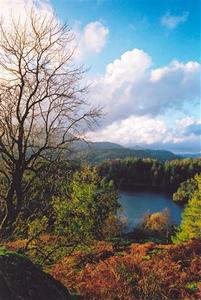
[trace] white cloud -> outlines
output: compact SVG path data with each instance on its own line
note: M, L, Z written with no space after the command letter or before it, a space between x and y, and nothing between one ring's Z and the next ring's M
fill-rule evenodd
M31 26L32 28L30 17L30 15L33 11L35 17L42 21L45 17L47 21L50 20L55 23L59 21L54 15L53 9L49 2L44 0L0 0L0 19L4 26L4 29L11 38L12 40L12 35L13 23L18 26L21 26L23 30L27 32L31 31ZM13 73L8 71L2 66L0 66L0 72L1 80L6 78L6 79L15 77ZM14 55L12 58L12 63L15 64L16 57ZM54 54L52 61L56 63L56 59ZM0 33L0 39L4 38L1 31ZM7 63L11 63L11 58L7 59ZM32 35L28 35L31 41L33 37ZM4 55L6 54L1 52L0 55Z
M152 144L161 141L161 136L165 134L167 130L163 121L150 118L144 116L138 117L132 116L128 118L120 121L117 121L96 132L89 133L89 137L93 140L104 141L110 141L122 144L123 145L127 145L144 144L144 143L148 144Z
M81 59L91 53L100 53L104 47L106 43L107 37L109 33L109 29L102 24L101 22L97 21L89 23L81 30L78 28L75 32L76 38L78 45L77 52L76 54L77 58Z
M92 53L100 53L104 47L106 43L108 34L109 34L109 29L102 24L100 21L95 21L88 24L82 29L78 26L72 29L75 34L75 40L73 45L72 43L72 47L77 47L77 50L75 54L75 59L82 59L86 56ZM53 8L48 0L0 0L0 15L8 27L11 17L18 20L18 19L23 23L26 18L27 12L34 8L37 16L45 15L46 16L53 17L54 15L56 21L59 21L54 14Z
M189 117L178 120L170 127L167 126L164 120L153 118L146 116L132 116L128 118L120 121L114 122L106 127L95 132L89 132L88 135L89 138L94 141L108 141L118 143L125 146L131 147L137 144L146 147L162 148L167 149L178 150L182 148L189 152L191 146L196 151L200 151L200 141L199 137L196 132L192 132L187 135L187 129L189 128L189 124L194 125L200 125L199 121L196 121Z
M106 67L105 82L109 84L114 84L118 85L124 83L125 81L130 82L134 82L138 81L143 77L145 72L151 65L151 59L149 55L143 51L135 48L131 51L128 51L122 54L120 58L115 60Z
M115 121L125 119L132 115L138 116L147 115L156 116L163 113L169 108L178 110L182 110L183 105L186 101L193 103L200 95L200 79L199 75L200 69L200 63L191 61L184 63L175 60L165 67L154 69L152 66L152 61L150 56L142 50L138 49L134 49L124 53L120 58L115 60L107 66L104 75L98 76L90 81L91 85L90 99L95 104L103 105L107 117L104 121L104 124L109 124Z
M0 0L0 15L7 23L11 18L18 19L23 22L26 17L27 11L29 11L33 8L39 14L43 14L47 15L49 14L53 16L53 9L51 5L50 6L49 1L43 0Z
M143 146L173 149L175 151L182 148L189 152L191 147L198 151L200 147L199 134L199 124L192 117L188 117L178 120L170 128L166 123L163 114L169 111L174 114L177 111L181 112L184 104L189 103L192 105L200 98L200 64L195 61L190 61L185 63L174 60L168 65L154 70L151 57L141 49L134 49L124 53L120 58L115 60L106 67L105 74L98 76L90 81L91 87L90 98L92 102L103 106L106 114L99 130L95 132L90 132L89 136L92 140L116 142L128 146L139 144Z
M182 72L180 73L185 73L186 75L187 76L197 72L200 70L200 65L198 62L190 61L189 62L185 64L181 63L176 60L175 60L171 62L170 65L165 67L156 69L151 71L151 73L150 80L154 82L160 81L166 77L173 75L175 73Z
M176 120L176 124L177 128L183 131L183 129L190 125L191 125L195 122L194 121L192 117L184 117L186 118L181 118L183 119Z
M197 135L200 139L200 144L201 142L201 121L196 121L191 117L187 117L182 119L178 121L177 122L177 127L181 130L183 134L188 136L191 135Z
M184 11L182 15L171 15L170 12L168 12L163 16L162 16L161 20L161 24L169 29L175 29L178 25L186 22L188 18L189 13Z
M109 32L108 28L106 28L101 22L95 21L97 22L92 22L86 25L84 29L83 38L83 43L84 43L87 50L88 51L90 51L98 53L102 50L105 45L106 41L106 38Z

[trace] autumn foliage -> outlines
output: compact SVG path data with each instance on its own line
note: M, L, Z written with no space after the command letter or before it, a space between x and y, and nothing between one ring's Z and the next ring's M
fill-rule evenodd
M105 242L99 242L91 253L77 252L74 256L67 257L53 267L52 271L52 275L58 280L68 287L71 291L82 295L83 299L92 300L100 299L115 300L150 299L154 300L177 299L201 299L201 241L196 240L180 245L155 245L154 243L136 244L132 244L126 249L115 249L112 245Z

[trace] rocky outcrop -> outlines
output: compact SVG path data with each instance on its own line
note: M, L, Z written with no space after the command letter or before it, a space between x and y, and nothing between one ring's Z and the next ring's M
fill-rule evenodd
M70 300L71 298L69 293L67 289L60 283L48 274L44 273L29 260L21 255L17 254L13 252L2 249L0 249L0 300Z

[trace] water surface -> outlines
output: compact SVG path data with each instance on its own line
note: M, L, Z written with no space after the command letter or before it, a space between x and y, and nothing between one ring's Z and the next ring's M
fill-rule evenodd
M125 215L128 221L129 229L134 227L142 221L143 217L146 213L152 213L164 210L166 208L170 211L171 222L175 224L179 224L181 219L181 214L183 210L182 206L172 201L172 195L163 192L147 191L120 191L120 203L122 206L122 210L121 214Z

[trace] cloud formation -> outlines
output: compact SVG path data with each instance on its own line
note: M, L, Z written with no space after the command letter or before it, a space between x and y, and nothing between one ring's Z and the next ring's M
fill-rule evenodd
M75 54L76 60L82 60L88 55L94 53L100 53L104 47L106 43L108 34L109 34L109 29L105 26L99 21L96 21L89 23L83 28L77 27L72 29L75 35L75 40L71 47L77 47ZM24 22L27 14L33 7L38 16L43 15L50 17L54 17L56 21L60 21L54 14L53 8L48 0L0 0L0 15L7 24L9 24L9 21L13 18Z
M150 118L143 116L132 116L120 121L116 121L112 123L95 133L88 134L94 139L99 141L104 140L119 143L119 142L123 145L129 145L142 144L146 143L147 145L155 143L161 141L161 136L165 134L167 130L163 121L154 119L155 118Z
M53 16L54 12L52 7L49 2L50 1L42 0L0 0L0 14L3 19L7 22L11 19L11 17L18 20L23 21L26 17L27 12L34 8L35 11L40 15L42 14L49 15Z
M161 20L161 24L167 28L172 30L173 29L174 29L179 25L186 22L188 18L189 13L184 11L182 15L173 15L169 13L171 12L167 12L164 16L162 16Z
M141 49L136 48L122 54L121 56L106 66L105 73L89 80L91 87L89 97L90 101L94 106L98 105L103 106L106 116L102 123L102 127L96 132L89 133L90 137L95 140L106 140L116 142L128 146L140 144L145 146L174 149L179 149L179 147L193 147L199 151L200 145L201 124L197 121L189 117L177 121L171 128L167 126L162 116L168 109L174 111L181 111L185 103L191 103L191 105L199 101L200 93L200 64L195 61L181 62L177 60L171 61L168 65L158 68L154 68L151 56ZM97 54L101 52L106 45L109 29L99 21L95 21L88 24L83 28L79 26L75 31L78 44L77 57L78 61L93 53ZM8 23L11 11L13 17L23 19L26 15L26 11L34 7L41 14L53 15L53 11L52 7L48 1L38 0L0 0L1 14ZM168 13L161 18L161 24L169 29L175 29L178 25L187 21L188 13L184 13L179 16L172 15Z
M98 21L93 21L95 22L88 23L82 30L80 29L75 30L75 34L78 46L76 56L78 59L82 59L86 56L92 53L100 53L104 47L106 43L107 37L109 33L109 29L102 24L102 23Z
M199 151L200 147L199 133L200 127L200 123L189 117L178 120L170 127L166 124L164 115L168 110L173 114L177 111L181 111L187 102L192 105L198 103L200 95L200 64L195 61L189 61L185 63L174 60L167 65L160 68L154 68L151 57L143 50L135 48L122 54L120 58L116 59L106 67L105 74L98 76L89 83L92 83L90 97L92 102L103 106L106 113L106 117L102 122L101 127L98 131L89 133L89 137L93 140L104 141L110 141L122 144L126 146L132 146L139 144L143 146L172 149L176 151L182 147L188 151L193 148Z
M185 63L175 60L165 67L154 69L151 58L145 51L138 49L134 49L124 53L120 58L115 60L106 67L105 74L92 79L90 82L91 86L91 92L90 97L92 102L103 106L107 116L104 121L104 125L108 125L115 121L126 119L133 115L138 116L149 115L153 117L164 113L169 109L182 110L183 104L186 102L194 103L198 98L200 94L200 63L192 61Z
M96 132L92 132L88 133L88 137L94 141L109 141L131 147L137 144L146 147L152 148L169 149L175 151L181 151L181 149L185 151L200 151L200 138L198 134L200 130L201 123L198 122L189 117L178 120L170 128L166 125L165 121L158 118L153 118L146 116L132 116L128 118L120 121L115 122L101 129Z

